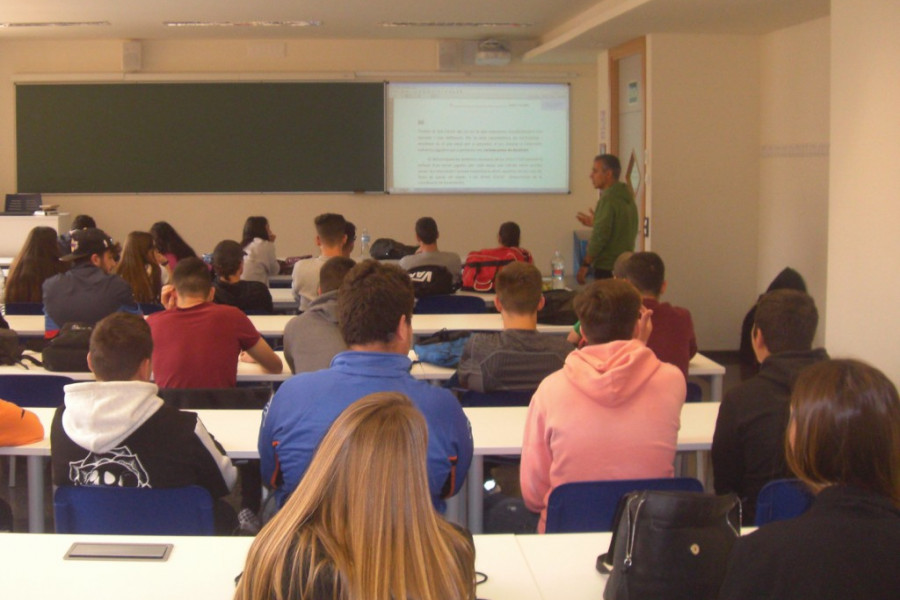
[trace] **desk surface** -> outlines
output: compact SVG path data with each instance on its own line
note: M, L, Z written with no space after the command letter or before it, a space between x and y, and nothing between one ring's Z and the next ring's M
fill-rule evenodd
M0 538L0 564L4 565L3 596L21 600L35 598L89 598L93 600L117 600L124 597L136 600L165 598L224 599L233 597L236 576L241 573L253 538L245 537L139 536L98 536L51 534L3 534ZM530 576L529 567L514 535L479 535L475 537L477 570L488 574L488 581L477 588L478 596L495 600L526 600L542 598L534 581ZM75 561L62 559L68 548L75 542L170 543L174 546L167 561Z
M471 424L476 455L520 455L528 407L466 407L464 411ZM234 459L258 458L257 440L261 416L261 410L196 410L206 427ZM709 450L711 445L719 403L687 403L682 410L681 423L677 447L679 451ZM48 456L50 450L49 437L30 445L14 447L0 447L0 455L37 455ZM38 415L48 436L54 408L29 408Z

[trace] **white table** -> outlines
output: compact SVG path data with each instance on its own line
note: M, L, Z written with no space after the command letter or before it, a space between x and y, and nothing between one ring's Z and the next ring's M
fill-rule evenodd
M606 552L609 548L611 532L599 533L549 534L516 535L516 540L525 559L542 598L556 598L570 600L601 600L608 576L600 574L596 569L596 559L598 555Z
M153 536L95 536L71 534L2 534L0 538L0 560L4 574L2 586L4 597L20 600L54 598L88 598L92 600L148 600L161 598L224 599L233 597L236 576L243 571L247 553L254 538L241 537ZM542 598L523 553L514 535L475 536L476 570L488 574L488 580L477 588L478 596L495 600L537 600ZM112 543L170 543L174 546L167 561L116 561L66 560L62 558L73 542Z
M521 452L527 407L484 407L463 409L471 424L474 443L474 456L467 475L467 510L469 528L475 533L481 533L483 507L482 502L483 458L487 455L519 456ZM234 459L250 459L259 457L257 445L261 410L198 410L201 419L207 428L226 450L228 456ZM0 456L26 456L28 465L29 527L32 532L44 531L43 506L44 481L43 476L43 461L50 456L49 434L54 408L36 408L32 411L40 418L45 430L45 438L33 444L14 447L0 447ZM680 428L677 451L703 453L710 450L719 403L693 403L683 406Z

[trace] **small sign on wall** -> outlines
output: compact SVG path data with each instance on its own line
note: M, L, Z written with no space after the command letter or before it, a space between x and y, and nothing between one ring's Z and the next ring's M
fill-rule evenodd
M629 106L633 106L639 104L639 90L638 81L630 81L627 85L627 102Z

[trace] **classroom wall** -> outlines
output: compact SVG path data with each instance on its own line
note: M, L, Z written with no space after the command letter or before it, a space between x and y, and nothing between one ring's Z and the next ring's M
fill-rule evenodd
M648 36L648 203L652 203L651 241L653 250L661 255L666 263L668 290L664 299L691 310L700 347L708 350L737 349L742 318L756 297L758 225L759 221L759 139L760 113L759 37L745 36L660 34Z
M896 383L900 383L900 353L897 349L897 337L900 330L900 286L896 283L900 268L900 180L896 173L897 159L900 154L900 111L897 107L900 94L900 3L881 0L831 0L831 57L829 202L826 345L832 356L854 356L870 362L884 371Z
M758 263L756 290L761 293L784 267L791 266L803 275L821 314L816 343L823 344L825 333L828 207L828 182L830 62L830 20L826 17L782 30L761 37L760 157Z
M596 196L588 180L589 165L595 152L597 126L595 65L523 65L517 61L502 69L463 67L467 71L477 71L481 79L503 79L504 75L514 71L567 73L572 86L571 195L397 196L338 194L279 194L54 196L65 211L90 214L118 240L134 229L147 229L155 220L168 219L198 251L209 251L220 239L239 237L245 217L256 214L267 215L278 237L276 243L279 256L316 253L312 220L317 214L327 211L341 212L360 227L366 226L373 237L390 237L414 243L413 224L418 217L429 214L437 219L441 232L440 247L462 253L496 244L497 228L502 221L514 219L523 227L523 244L533 252L538 266L547 273L554 249L571 258L571 230L576 227L575 212L595 203ZM269 41L214 40L206 41L143 41L143 74L188 73L290 73L331 75L374 70L367 80L404 79L388 76L388 72L437 72L438 41L434 40L383 41L341 40ZM0 42L0 191L15 191L14 75L26 73L63 74L75 79L94 73L121 73L122 44L116 41L83 41L75 42Z

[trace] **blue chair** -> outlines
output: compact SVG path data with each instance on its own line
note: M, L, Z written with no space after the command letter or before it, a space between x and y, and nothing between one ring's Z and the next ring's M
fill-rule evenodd
M549 497L547 510L546 533L591 532L603 532L612 530L617 507L620 499L626 494L635 491L649 490L703 492L702 484L695 478L662 478L654 479L618 480L579 482L563 484L553 489Z
M476 296L446 294L448 295L438 295L419 298L414 309L414 314L477 314L486 312L486 307L484 299Z
M54 496L54 519L57 533L152 535L214 535L213 500L206 489L196 485L178 488L136 488L105 486L59 486Z
M139 303L140 311L146 316L154 313L159 312L165 309L163 305L159 303Z
M59 375L45 375L5 374L0 376L0 398L13 402L21 406L32 407L56 407L62 404L64 399L64 392L63 387L74 382L71 378Z
M771 522L789 519L802 515L810 506L814 498L810 491L798 479L781 479L768 482L761 490L757 498L755 524L759 527Z
M42 302L12 302L5 304L5 310L7 315L43 315L44 307Z
M488 407L511 406L528 406L534 393L534 390L510 390L486 392L480 392L472 390L467 390L459 389L459 400L462 406L467 407Z

